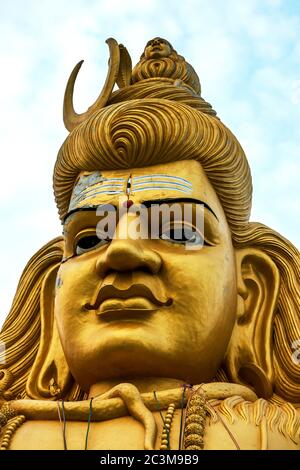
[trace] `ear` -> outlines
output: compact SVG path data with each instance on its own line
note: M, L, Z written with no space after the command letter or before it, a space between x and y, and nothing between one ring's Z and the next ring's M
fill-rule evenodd
M269 398L273 394L274 376L274 370L272 358L273 340L273 318L277 303L280 283L280 275L277 267L270 257L258 249L252 248L236 250L237 288L238 294L236 323L233 332L226 355L225 362L226 371L232 381L253 387L259 397Z
M50 398L54 399L60 396L64 396L72 384L72 379L62 348L54 316L54 304L57 273L59 265L55 265L47 274L42 284L40 298L40 307L41 325L40 342L38 352L27 382L26 391L27 395L33 399Z

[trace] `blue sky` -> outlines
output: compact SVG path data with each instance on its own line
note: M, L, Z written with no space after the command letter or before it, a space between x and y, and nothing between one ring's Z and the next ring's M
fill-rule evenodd
M147 40L157 35L164 37L193 65L200 77L203 97L212 104L225 124L236 134L246 153L252 170L254 189L252 219L263 222L287 237L299 248L300 244L300 131L300 0L132 0L128 2L117 0L2 0L0 21L1 41L0 45L1 73L0 79L1 109L0 141L1 157L0 212L1 217L0 248L1 273L0 294L0 325L8 312L20 274L32 254L61 231L52 194L52 172L58 150L67 134L62 121L62 101L67 78L75 63L84 58L85 62L80 73L75 94L75 101L78 111L83 111L94 101L105 79L108 54L105 39L112 36L127 47L135 64Z

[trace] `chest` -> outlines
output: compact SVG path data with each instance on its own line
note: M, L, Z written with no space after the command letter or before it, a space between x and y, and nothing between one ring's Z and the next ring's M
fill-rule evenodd
M16 431L11 440L9 449L14 450L64 450L64 441L68 450L84 450L87 446L87 450L144 450L144 443L145 431L142 424L130 416L127 416L100 422L91 422L89 427L87 422L67 421L64 433L62 424L58 421L39 420L33 421L27 421ZM248 424L242 421L238 421L227 429L219 422L213 424L208 422L205 428L204 439L204 449L236 449L235 439L241 449L261 449L263 437L259 426ZM181 410L176 409L174 413L169 433L170 450L179 450L181 420ZM153 413L157 427L157 433L155 443L155 449L160 450L163 428L163 422L159 413Z

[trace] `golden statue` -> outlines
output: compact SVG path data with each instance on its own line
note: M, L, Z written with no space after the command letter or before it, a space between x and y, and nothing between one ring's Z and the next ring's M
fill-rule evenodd
M63 236L50 241L32 257L22 274L12 306L0 336L4 348L0 360L0 449L180 449L184 450L217 449L300 449L300 384L299 252L288 240L262 224L249 221L252 192L251 174L245 154L236 138L202 97L199 80L193 68L164 39L156 38L147 44L140 61L133 69L126 47L109 38L110 60L105 84L95 103L83 114L76 114L73 105L74 83L82 61L74 68L67 85L64 103L64 122L70 133L60 149L54 169L53 183L56 202L63 227ZM159 211L173 206L180 207L180 213ZM139 225L139 237L130 234L133 224ZM198 212L202 221L202 230L196 223ZM186 206L191 209L189 218L184 215ZM159 216L154 225L155 209Z

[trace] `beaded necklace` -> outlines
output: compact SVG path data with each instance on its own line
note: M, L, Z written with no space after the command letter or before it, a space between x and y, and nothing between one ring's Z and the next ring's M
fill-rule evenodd
M180 432L179 439L179 449L186 450L202 450L204 447L204 435L207 415L214 411L222 425L223 425L235 445L236 449L240 448L237 441L217 410L213 408L209 402L201 385L196 388L183 384L181 404L176 403L181 410ZM18 414L11 408L9 403L4 403L0 410L0 431L6 425L0 445L0 450L7 450L13 436L19 427L25 422L26 418L24 414ZM160 450L170 450L170 433L174 415L176 404L172 402L168 406L165 418L163 417L160 404L157 397L156 392L153 392L159 413L163 422L163 428L160 443ZM66 418L64 405L64 401L57 401L57 408L59 419L61 426L64 445L64 449L67 450L66 433ZM94 398L90 398L89 411L85 441L85 451L88 447L88 438L93 410L92 403ZM185 395L187 389L189 393L186 403ZM185 401L187 406L184 408Z

